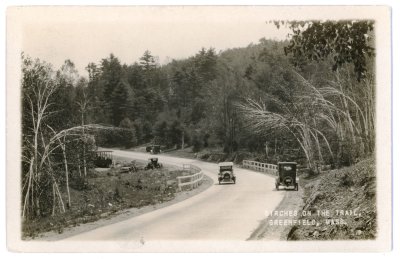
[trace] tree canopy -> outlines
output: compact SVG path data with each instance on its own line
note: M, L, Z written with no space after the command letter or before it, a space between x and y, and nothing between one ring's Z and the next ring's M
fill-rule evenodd
M352 64L358 80L366 77L367 65L367 57L374 55L374 41L373 36L374 22L369 20L355 20L325 21L316 20L312 21L273 21L277 28L283 25L289 27L292 31L289 44L285 49L285 54L292 54L296 65L303 62L304 59L311 60L323 60L329 58L333 59L332 69L335 71L346 63Z

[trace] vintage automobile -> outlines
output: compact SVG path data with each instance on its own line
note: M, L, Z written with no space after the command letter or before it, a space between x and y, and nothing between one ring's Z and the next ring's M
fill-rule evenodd
M292 187L295 189L294 190L298 191L298 187L299 179L297 176L297 163L295 162L279 162L278 164L277 171L277 175L275 184L276 190L279 190L280 185L285 187L285 189L288 187Z
M219 170L218 177L218 181L220 185L223 182L228 182L232 183L232 181L235 185L236 181L236 176L234 175L233 168L233 162L223 162L218 164Z
M146 170L153 169L162 168L162 164L158 162L158 158L156 157L152 157L148 159L149 161L147 165L146 165L144 169Z
M151 151L149 151L153 154L156 154L161 153L161 149L160 145L153 145Z
M161 153L161 146L159 145L152 145L150 146L146 146L146 152L150 152L152 154L156 154Z

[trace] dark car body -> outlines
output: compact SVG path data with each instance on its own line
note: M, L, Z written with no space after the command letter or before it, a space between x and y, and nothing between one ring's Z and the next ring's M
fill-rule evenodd
M162 164L158 162L158 158L156 157L151 157L153 158L149 158L148 161L149 161L145 168L144 168L145 170L154 169L162 168Z
M278 191L280 186L284 186L285 188L289 187L293 187L297 192L298 188L298 184L299 180L297 176L297 163L295 162L279 162L277 168L277 175L275 185L275 186Z
M231 162L223 162L218 164L219 170L218 176L218 180L219 184L224 183L222 182L236 183L236 176L234 175L233 168L233 163Z
M150 152L152 154L156 154L161 153L161 146L159 145L152 145L150 146L146 146L146 152Z
M160 145L153 145L151 151L149 151L153 154L156 154L161 153L161 149Z

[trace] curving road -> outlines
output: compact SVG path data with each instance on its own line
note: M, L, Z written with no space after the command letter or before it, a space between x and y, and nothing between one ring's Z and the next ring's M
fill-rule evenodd
M246 240L257 227L260 221L265 218L265 211L273 211L284 197L284 192L274 191L274 177L239 168L234 168L237 178L237 184L218 185L217 178L218 169L216 164L164 155L157 155L161 163L181 166L185 162L201 167L204 173L213 179L214 183L211 187L199 194L176 204L116 223L95 229L69 238L68 240L147 240L202 240L206 239L213 240ZM151 155L144 153L114 150L114 156L122 157L130 159L146 159Z

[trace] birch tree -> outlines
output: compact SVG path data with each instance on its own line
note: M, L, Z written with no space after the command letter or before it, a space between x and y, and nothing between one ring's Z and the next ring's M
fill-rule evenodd
M314 172L318 171L317 165L324 162L325 159L329 161L334 156L329 142L327 137L327 133L323 131L321 125L328 125L334 133L337 126L335 114L339 112L333 103L324 98L324 97L318 89L308 82L299 74L293 70L292 73L297 81L297 87L291 94L282 86L282 90L286 97L285 101L280 100L277 96L266 94L264 99L247 98L244 102L237 104L238 108L250 127L259 135L265 135L271 132L276 131L285 132L294 138L302 149L307 160L308 167ZM328 157L323 157L323 147L328 150Z
M56 116L58 111L54 109L54 101L53 97L58 88L53 71L50 65L40 61L31 59L22 55L22 111L22 130L23 134L22 151L22 218L25 220L39 217L44 214L49 205L48 196L52 194L52 205L51 214L54 215L58 206L60 213L65 213L65 204L62 197L61 184L65 179L66 184L67 202L68 209L72 203L70 194L69 179L70 170L67 151L67 147L73 142L79 142L82 137L82 132L87 133L102 130L113 130L115 128L93 124L82 124L57 131L50 123L50 116ZM64 180L62 173L57 165L58 161L57 154L61 149L62 153L62 163L64 167Z
M53 74L50 66L37 60L34 61L28 58L22 57L23 66L22 69L22 85L23 119L23 151L22 158L24 171L22 172L23 186L22 191L24 196L22 214L23 218L29 216L38 216L41 214L40 205L40 185L44 172L48 171L53 172L43 167L48 167L48 155L49 149L46 143L44 131L46 132L45 121L52 113L50 109L51 105L50 99L58 87L54 82L53 78ZM53 186L58 184L53 178Z

